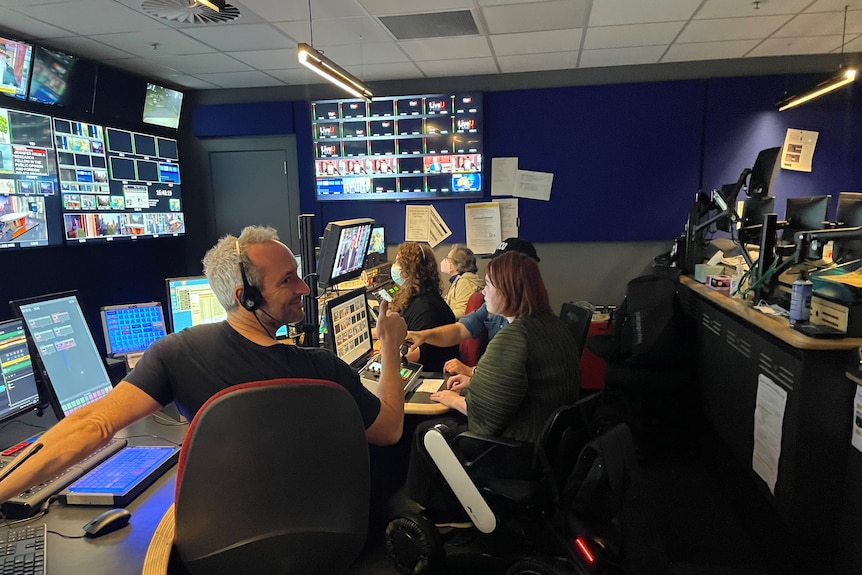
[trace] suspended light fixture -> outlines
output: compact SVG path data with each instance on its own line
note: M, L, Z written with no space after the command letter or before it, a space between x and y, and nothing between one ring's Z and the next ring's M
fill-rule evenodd
M208 7L214 11L218 12L225 9L226 5L226 0L194 0L192 5L199 4Z
M849 68L843 69L843 65L835 75L820 83L798 94L787 97L776 104L778 111L783 111L803 104L842 87L856 80L857 70L854 68ZM849 6L845 6L841 48L842 60L845 41L847 12Z
M358 98L370 101L373 94L366 84L349 72L328 58L321 52L313 48L313 31L311 5L311 0L309 0L308 5L309 12L310 44L297 43L297 56L299 62L328 81L338 86Z

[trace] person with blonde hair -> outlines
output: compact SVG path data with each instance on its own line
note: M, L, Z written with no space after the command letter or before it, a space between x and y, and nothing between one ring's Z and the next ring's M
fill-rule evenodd
M469 298L476 292L482 289L483 283L477 274L476 255L467 247L456 243L441 262L440 267L441 272L450 276L449 279L450 285L444 299L458 319L464 316Z

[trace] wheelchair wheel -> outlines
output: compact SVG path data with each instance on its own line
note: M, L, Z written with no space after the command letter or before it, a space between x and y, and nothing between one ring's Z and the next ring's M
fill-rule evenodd
M518 560L509 567L505 575L579 575L579 572L572 567L563 565L559 561L544 557L530 557Z
M403 575L424 575L436 572L444 562L445 556L442 538L436 527L424 516L417 514L409 514L393 518L387 525L385 536L385 541L387 552L397 571Z

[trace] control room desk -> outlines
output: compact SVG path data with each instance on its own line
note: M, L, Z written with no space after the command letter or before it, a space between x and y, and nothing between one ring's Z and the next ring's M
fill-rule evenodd
M687 317L692 319L697 360L697 376L705 416L710 426L777 511L791 533L822 539L831 537L839 525L850 446L854 384L844 376L848 363L862 344L862 338L818 339L805 336L789 327L786 319L766 316L753 309L750 302L734 299L705 287L691 278L682 276L680 298ZM766 483L752 470L755 406L758 378L762 373L787 391L777 480L773 496Z
M130 526L94 539L67 539L52 533L47 533L46 548L46 571L47 575L140 575L149 544L157 525L173 501L176 470L175 465L126 507L132 512ZM46 523L49 530L72 536L83 535L82 525L109 507L65 506L55 502L50 507L47 515L14 526L19 527L29 524ZM188 425L167 425L158 423L155 416L150 416L121 431L116 437L126 437L131 445L162 443L155 436L177 443L182 442ZM33 435L34 429L12 424L4 430L0 438L7 445ZM49 426L57 422L52 413L46 413L45 417L27 416L34 425Z

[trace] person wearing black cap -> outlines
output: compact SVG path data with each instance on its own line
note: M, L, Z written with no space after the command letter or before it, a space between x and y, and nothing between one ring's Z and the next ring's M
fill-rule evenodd
M508 322L504 316L488 313L487 305L483 303L479 308L459 319L458 322L420 331L408 331L407 340L411 342L411 350L423 344L429 344L442 347L457 345L472 338L486 338L489 342ZM515 237L510 237L501 242L491 256L492 259L506 252L513 251L523 253L540 263L540 259L533 244L527 240ZM444 365L444 372L472 376L475 368L466 365L457 359L450 359Z

